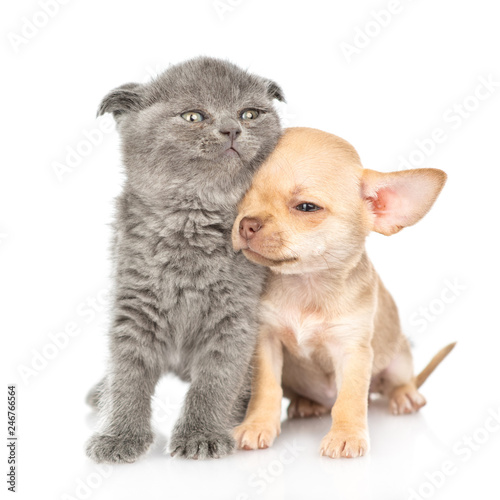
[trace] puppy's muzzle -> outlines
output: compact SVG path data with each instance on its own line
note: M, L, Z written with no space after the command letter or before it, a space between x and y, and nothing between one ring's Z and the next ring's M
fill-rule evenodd
M239 228L239 233L241 237L247 241L252 239L256 234L263 226L262 221L256 218L245 217L240 221Z

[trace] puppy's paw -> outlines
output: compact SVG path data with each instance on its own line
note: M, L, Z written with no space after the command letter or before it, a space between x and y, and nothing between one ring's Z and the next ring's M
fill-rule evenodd
M289 419L296 418L305 418L324 415L330 413L330 409L329 409L322 405L304 397L297 396L293 397L288 407L287 414Z
M389 406L391 413L396 415L409 414L417 411L426 404L426 400L418 391L415 386L411 384L407 384L396 388L390 397Z
M280 422L274 423L267 421L263 422L244 422L233 430L233 434L236 440L238 448L246 450L264 449L270 447L273 443L275 439L280 433Z
M365 429L353 429L339 430L333 429L323 438L320 449L320 454L333 458L339 458L343 457L348 458L354 458L364 456L369 450L369 443L368 434Z
M94 434L87 443L86 454L94 461L98 463L132 463L140 456L146 452L153 441L153 434L149 433L145 435L126 434L120 435Z
M196 459L219 458L232 453L235 448L235 441L229 434L223 433L202 433L194 431L184 433L174 432L171 439L170 446L170 452L172 456L177 456L185 458Z

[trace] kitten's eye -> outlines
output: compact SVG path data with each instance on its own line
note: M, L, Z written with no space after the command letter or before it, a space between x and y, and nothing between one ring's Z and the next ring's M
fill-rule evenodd
M315 212L321 210L322 208L312 203L309 203L305 202L307 203L302 203L296 206L295 209L304 212Z
M259 116L260 112L258 110L254 109L247 109L242 112L240 116L241 116L241 119L246 120L251 120L255 119Z
M200 122L204 120L206 118L199 112L193 111L189 111L182 114L181 113L181 117L185 120L189 122Z

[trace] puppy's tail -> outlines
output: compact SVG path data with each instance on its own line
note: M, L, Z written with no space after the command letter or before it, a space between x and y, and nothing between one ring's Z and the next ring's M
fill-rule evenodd
M421 386L435 369L452 350L455 346L457 342L455 342L448 345L442 349L437 353L423 370L417 375L415 379L417 388Z

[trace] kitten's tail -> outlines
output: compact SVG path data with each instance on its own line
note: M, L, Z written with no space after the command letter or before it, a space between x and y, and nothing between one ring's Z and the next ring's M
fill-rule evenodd
M452 350L455 346L457 342L453 342L440 350L432 359L428 364L415 378L417 389L421 386L435 369Z

